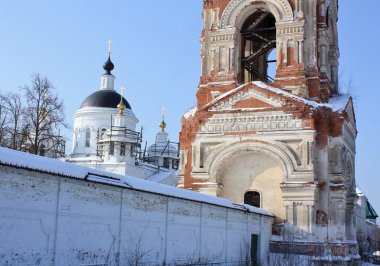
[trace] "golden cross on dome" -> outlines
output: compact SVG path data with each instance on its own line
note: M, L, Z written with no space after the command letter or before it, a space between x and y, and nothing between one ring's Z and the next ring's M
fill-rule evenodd
M121 96L123 96L125 91L125 87L123 84L120 88L120 92Z
M111 52L111 47L113 43L112 40L108 40L107 45L108 43L108 53L110 56Z

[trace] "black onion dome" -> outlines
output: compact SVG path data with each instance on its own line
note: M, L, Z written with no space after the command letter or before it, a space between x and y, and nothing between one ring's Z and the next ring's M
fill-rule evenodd
M83 102L80 107L80 109L86 107L96 107L113 108L117 108L118 104L120 103L120 99L121 95L115 91L113 90L99 90L92 94L87 97ZM127 100L123 97L123 102L127 109L132 109L130 105Z
M111 74L111 72L114 68L114 64L112 62L110 58L110 56L109 56L107 61L104 63L103 68L105 71L106 69L106 74Z

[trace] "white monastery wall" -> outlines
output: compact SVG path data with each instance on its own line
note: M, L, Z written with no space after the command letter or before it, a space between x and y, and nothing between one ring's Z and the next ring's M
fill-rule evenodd
M167 265L208 262L215 262L221 265L239 265L250 255L251 234L259 235L259 259L262 265L267 265L272 222L272 217L257 209L249 210L240 205L222 206L228 201L221 199L224 203L220 205L208 203L215 201L212 197L148 182L134 180L130 183L115 179L115 175L111 176L88 173L86 179L65 177L61 174L53 174L4 164L4 160L0 154L0 265L130 265L137 262L141 265ZM138 182L149 188L157 186L158 190L169 191L165 194L150 192L128 188L133 182ZM56 162L58 165L71 167L71 164ZM180 198L182 194L192 196ZM174 196L167 195L174 190ZM198 196L206 201L196 200Z

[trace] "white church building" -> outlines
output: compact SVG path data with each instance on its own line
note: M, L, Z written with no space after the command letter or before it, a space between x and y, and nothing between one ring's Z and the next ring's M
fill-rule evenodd
M167 132L165 132L166 124L163 119L160 125L161 130L157 133L156 142L143 152L141 147L142 137L142 132L136 131L136 126L139 121L133 111L128 101L114 89L114 84L115 76L110 72L114 69L114 65L111 60L109 51L108 59L103 66L105 73L101 76L100 83L100 89L90 95L84 100L79 108L74 115L73 132L73 150L69 157L65 161L92 168L122 175L127 175L174 186L177 186L177 176L176 171L178 167L178 146L174 143L169 141Z

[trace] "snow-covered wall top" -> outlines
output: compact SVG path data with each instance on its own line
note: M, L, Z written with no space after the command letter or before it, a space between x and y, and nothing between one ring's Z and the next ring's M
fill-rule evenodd
M272 216L272 214L265 210L247 205L241 205L235 204L226 199L214 197L187 190L179 189L174 187L156 183L129 176L123 176L107 172L100 171L95 169L88 168L57 160L16 151L0 147L0 165L5 165L52 174L79 179L121 187L163 195L221 206L260 214L263 215Z

